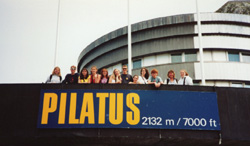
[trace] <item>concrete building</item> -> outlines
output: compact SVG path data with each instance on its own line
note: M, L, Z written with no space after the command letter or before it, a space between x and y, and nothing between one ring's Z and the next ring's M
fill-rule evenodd
M179 71L185 68L196 85L201 84L200 58L199 54L198 33L196 14L186 14L181 15L158 18L138 23L132 25L132 55L133 65L132 74L139 74L141 67L146 67L149 71L154 68L159 69L159 75L165 80L168 70L173 69L176 73L176 77L180 78ZM206 85L213 86L248 87L250 87L250 15L217 13L203 13L201 14L203 49L204 47L204 65ZM99 68L107 68L110 75L115 68L122 70L121 69L123 64L127 64L127 58L128 54L127 45L127 27L123 27L105 35L93 42L82 51L78 59L78 71L80 72L83 67L90 69L93 64Z

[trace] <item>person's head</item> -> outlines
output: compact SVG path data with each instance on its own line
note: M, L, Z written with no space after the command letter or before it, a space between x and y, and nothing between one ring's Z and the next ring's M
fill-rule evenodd
M152 69L151 72L151 76L154 78L156 78L158 74L158 70L156 69Z
M169 70L167 76L168 78L173 79L175 78L175 72L173 70Z
M147 69L146 68L142 68L140 72L141 74L141 76L145 77L147 80L149 76L149 73Z
M74 75L76 70L76 66L72 65L70 68L72 76L73 75Z
M123 65L122 68L123 74L127 74L127 69L128 71L127 66L128 65Z
M56 75L61 76L60 69L59 67L55 67L53 70L52 75Z
M136 83L137 82L139 77L137 76L139 75L134 75L133 78L134 83Z
M120 71L118 69L114 69L113 73L114 77L115 77L120 75Z
M188 74L186 70L180 70L180 73L181 77L188 76Z
M82 79L84 79L82 78L87 79L89 75L87 68L83 68L81 72L80 78Z
M92 66L91 69L91 74L96 74L98 70L96 66Z
M104 67L101 71L101 78L106 77L108 78L108 70L105 68Z

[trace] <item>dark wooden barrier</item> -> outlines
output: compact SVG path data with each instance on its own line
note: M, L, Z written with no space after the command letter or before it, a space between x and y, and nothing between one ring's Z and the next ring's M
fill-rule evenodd
M68 85L58 84L54 85L50 84L0 84L0 145L75 145L79 146L84 145L193 145L219 145L220 142L223 145L250 145L250 89L244 88L209 87L201 86L170 86L164 85L157 89L152 85L95 85L91 84L85 85ZM190 91L202 91L217 92L220 121L221 123L221 131L184 130L146 129L109 129L105 128L83 129L38 129L37 126L38 113L41 89L126 89L149 90L167 90Z

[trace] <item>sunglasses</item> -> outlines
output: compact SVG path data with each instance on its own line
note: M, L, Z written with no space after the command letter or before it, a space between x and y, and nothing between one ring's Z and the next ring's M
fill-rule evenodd
M71 68L71 70L76 70L76 68Z

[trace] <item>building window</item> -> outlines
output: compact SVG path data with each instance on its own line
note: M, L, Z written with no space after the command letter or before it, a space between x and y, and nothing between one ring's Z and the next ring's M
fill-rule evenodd
M142 64L141 66L141 59L133 61L133 69L136 69L141 68Z
M182 54L171 54L171 63L177 63L182 62Z
M231 85L231 87L243 87L243 84L241 83L234 83L234 81Z
M240 60L239 53L230 53L229 51L228 56L228 60L234 62L240 62Z
M152 66L156 64L156 59L155 55L151 55L153 56L148 56L143 58L143 63L142 61L143 65L141 66Z
M248 82L246 83L245 83L244 87L246 88L250 88L250 83Z
M198 80L193 80L193 86L199 86L200 85L200 81Z
M243 52L242 57L243 62L245 62L250 63L250 54L244 54Z
M192 62L197 61L197 53L185 53L185 62Z

